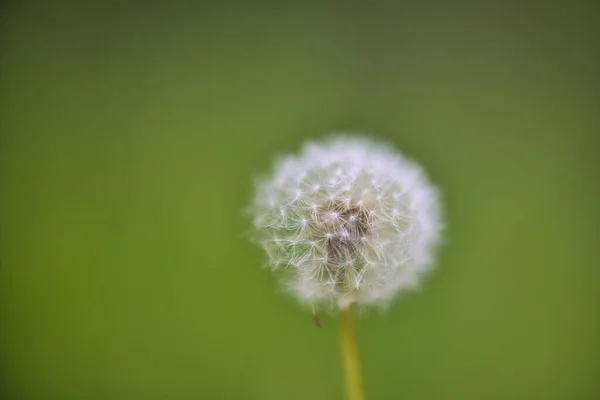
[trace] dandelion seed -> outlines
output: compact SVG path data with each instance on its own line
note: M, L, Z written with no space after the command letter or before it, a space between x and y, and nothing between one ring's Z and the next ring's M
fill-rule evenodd
M437 189L429 183L420 166L386 146L361 138L338 136L320 143L308 143L299 154L285 157L276 164L273 173L259 182L255 198L251 209L258 243L266 250L272 270L281 271L286 287L305 303L312 306L333 304L341 309L355 303L361 305L386 305L400 291L413 287L433 263L432 253L439 239L441 225Z

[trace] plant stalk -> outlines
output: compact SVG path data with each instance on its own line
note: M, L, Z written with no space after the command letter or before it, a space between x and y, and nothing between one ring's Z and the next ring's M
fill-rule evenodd
M340 338L342 362L345 381L346 396L347 400L364 400L361 371L358 351L354 321L351 306L349 306L340 310Z

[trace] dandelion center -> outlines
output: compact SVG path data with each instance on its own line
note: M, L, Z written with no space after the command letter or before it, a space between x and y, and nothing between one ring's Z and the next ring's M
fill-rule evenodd
M365 208L357 205L349 206L347 202L333 200L329 201L317 208L317 215L314 234L324 239L323 253L324 267L327 271L329 278L338 290L346 291L353 290L354 286L347 276L355 276L360 273L365 266L365 261L361 254L361 247L371 228L372 219Z

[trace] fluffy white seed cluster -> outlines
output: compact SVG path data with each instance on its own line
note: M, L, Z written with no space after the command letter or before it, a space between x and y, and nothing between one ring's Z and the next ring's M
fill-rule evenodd
M432 264L432 250L438 240L441 226L437 191L430 183L419 166L384 145L360 138L337 136L324 142L307 144L298 155L292 155L278 160L272 175L259 182L252 209L257 241L267 252L271 268L282 273L287 288L299 298L312 306L328 304L342 308L352 303L386 305L400 290L416 286L421 275Z

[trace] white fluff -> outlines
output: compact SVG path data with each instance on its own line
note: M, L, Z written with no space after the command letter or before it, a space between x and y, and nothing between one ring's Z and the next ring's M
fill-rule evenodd
M278 160L271 176L259 181L252 209L257 241L266 251L271 269L281 272L287 288L304 302L312 306L330 304L342 308L352 303L385 305L401 290L413 287L418 283L420 277L432 264L432 252L439 239L441 226L437 189L426 178L420 166L384 145L356 137L337 136L320 143L308 143L298 155L291 155Z

